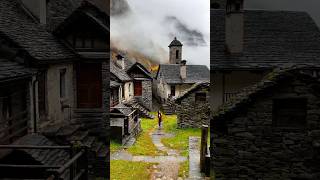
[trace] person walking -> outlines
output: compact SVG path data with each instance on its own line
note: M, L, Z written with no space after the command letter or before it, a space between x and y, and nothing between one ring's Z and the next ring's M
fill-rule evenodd
M162 122L162 115L160 109L158 112L158 122L159 130L161 128Z

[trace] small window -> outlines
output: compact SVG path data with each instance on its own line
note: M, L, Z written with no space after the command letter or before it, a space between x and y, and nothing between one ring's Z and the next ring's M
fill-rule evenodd
M65 98L66 94L66 69L61 69L60 72L60 98Z
M206 101L206 93L196 93L195 96L195 102L196 104L201 103L207 102Z
M176 50L176 59L179 59L179 50Z
M176 90L175 86L171 86L171 91L170 89L171 95L170 93L171 97L173 97L177 94L176 93L175 94Z
M273 102L273 125L278 127L299 128L304 127L306 124L307 104L307 99L305 98L290 98L288 99L275 99Z

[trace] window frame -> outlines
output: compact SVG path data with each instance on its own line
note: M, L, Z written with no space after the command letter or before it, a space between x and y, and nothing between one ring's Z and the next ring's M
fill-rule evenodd
M306 128L308 123L307 120L307 115L308 99L304 97L286 97L284 98L276 98L272 100L272 126L276 128L285 129L304 129ZM302 112L299 113L303 114L303 118L304 116L303 124L302 122L301 124L302 120L298 120L301 121L301 122L291 123L293 122L285 124L284 122L279 122L279 111L278 107L280 107L284 108L283 104L286 102L279 102L281 101L285 101L289 104L293 104L292 103L288 103L288 101L296 101L302 101L300 102L299 103L303 103L304 104L299 106L304 106ZM293 115L291 116L297 116L295 115L297 114ZM289 107L285 107L286 108L291 108ZM294 112L296 111L290 110ZM298 102L296 102L297 104L298 104Z
M60 99L65 99L67 97L66 84L66 80L67 68L61 68L59 71L59 80L60 88L59 86L60 95Z
M204 103L207 101L207 93L205 92L196 92L195 95L195 104ZM200 94L203 95L205 95L201 97L201 98L205 97L204 98L203 100L202 98L200 102L199 98L197 98Z

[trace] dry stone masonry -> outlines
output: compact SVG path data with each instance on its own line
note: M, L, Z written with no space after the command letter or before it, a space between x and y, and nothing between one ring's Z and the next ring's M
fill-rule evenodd
M223 106L220 110L213 115L211 133L213 151L211 151L213 169L217 179L221 180L226 179L304 179L320 179L320 113L319 108L320 100L319 91L320 85L318 81L311 77L306 75L286 73L279 75L275 75L271 78L256 86L244 90L233 102L228 105ZM288 98L292 100L291 103L283 104L283 107L275 107L278 101L284 100L288 102ZM286 114L281 113L281 108L286 108ZM289 110L299 106L300 108L290 112ZM306 109L301 108L303 103Z

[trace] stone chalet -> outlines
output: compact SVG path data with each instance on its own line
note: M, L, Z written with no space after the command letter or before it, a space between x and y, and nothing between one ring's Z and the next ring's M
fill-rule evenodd
M90 1L84 0L57 0L53 1L45 0L0 0L0 77L1 81L0 96L0 122L1 126L0 135L1 147L10 145L31 147L35 149L0 149L0 178L27 179L46 179L51 175L55 174L56 178L65 178L65 175L72 173L69 169L63 172L52 173L72 159L67 149L62 149L63 146L72 147L76 144L87 150L85 155L78 156L76 163L86 163L85 167L79 164L79 168L89 173L83 173L78 169L73 173L84 176L88 174L91 178L99 177L108 178L109 172L109 145L108 141L109 125L108 115L109 109L109 35L109 10L108 5L100 6L96 5L99 0ZM40 146L53 146L59 148L53 149L36 149ZM16 167L20 164L40 166L32 168Z
M216 110L212 116L211 125L211 138L213 149L211 153L212 160L211 163L217 179L298 179L314 180L320 178L320 166L319 162L320 158L320 113L319 109L320 99L320 83L318 79L298 69L286 70L275 71L271 73L260 82L254 85L244 89L236 96Z
M204 125L209 125L210 108L209 99L209 94L210 84L209 82L206 82L202 83L198 83L194 84L191 88L186 91L180 96L175 100L176 112L178 120L177 124L179 128L201 128L203 124Z
M160 98L161 102L165 102L169 99L178 97L185 91L192 87L195 83L204 82L210 82L210 76L209 69L204 65L187 65L186 60L182 60L182 46L183 46L181 42L175 38L170 44L169 47L170 52L169 57L170 57L169 64L160 64L158 71L155 78L155 85L157 90L158 91L154 93Z
M243 7L243 0L220 0L216 1L211 1L212 5L211 14L211 37L211 65L210 69L211 73L212 88L210 97L212 98L211 105L213 110L228 101L231 97L236 95L241 89L259 82L263 77L277 67L289 67L295 65L305 66L309 64L309 69L314 71L315 74L319 74L318 72L320 60L320 31L313 19L306 12L282 11L252 10L245 10Z

